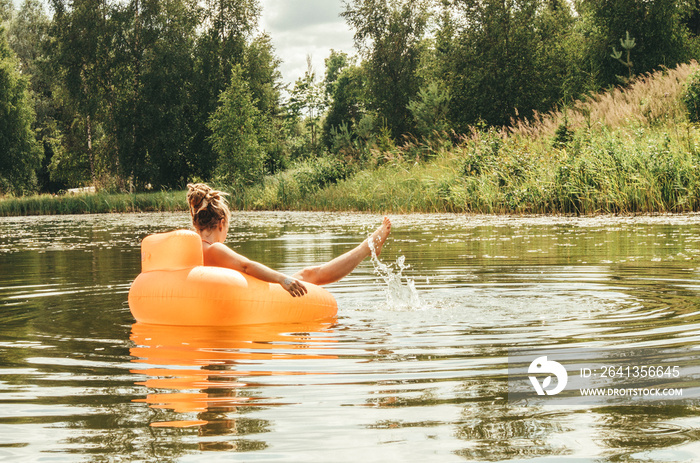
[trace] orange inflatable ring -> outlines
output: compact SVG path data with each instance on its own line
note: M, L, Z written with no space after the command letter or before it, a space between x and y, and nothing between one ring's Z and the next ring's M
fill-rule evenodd
M142 271L133 282L129 291L128 299L131 312L138 322L161 325L198 326L226 326L271 323L290 323L325 319L335 317L337 313L337 304L334 298L327 290L309 283L304 283L308 291L303 297L293 297L278 284L265 282L231 269L203 265L202 244L198 234L185 230L177 230L172 232L149 235L142 242Z

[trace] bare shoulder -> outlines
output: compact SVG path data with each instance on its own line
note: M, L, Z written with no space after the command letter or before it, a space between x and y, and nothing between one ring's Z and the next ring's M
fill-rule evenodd
M218 242L207 246L203 251L203 255L204 265L237 268L245 258L224 244Z

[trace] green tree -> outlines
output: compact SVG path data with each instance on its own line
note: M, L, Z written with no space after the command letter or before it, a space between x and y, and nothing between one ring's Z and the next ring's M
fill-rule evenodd
M271 115L279 111L278 73L269 38L261 37L246 43L257 24L259 9L258 0L111 0L51 0L54 13L50 39L51 62L59 84L53 96L62 106L59 135L65 150L52 165L56 178L61 177L60 171L75 173L69 176L78 180L80 169L84 170L83 180L123 189L131 185L137 188L182 187L191 177L210 178L217 164L217 155L212 149L208 121L218 104L218 97L230 81L232 64L244 64L254 97L263 113ZM275 129L269 128L270 139Z
M263 34L254 38L246 47L244 59L244 77L248 84L257 107L263 115L279 116L282 84L282 76L279 70L281 60L276 56L269 34Z
M254 104L249 86L243 77L243 71L241 65L235 65L233 69L229 86L222 93L219 100L220 104L209 120L209 128L211 132L210 141L218 158L215 175L219 180L236 188L255 183L262 178L264 165L264 154L260 143L262 118L259 110Z
M193 53L200 18L196 0L162 0L142 3L131 8L135 16L127 16L126 30L131 31L134 37L124 52L129 59L119 61L123 63L123 73L130 77L121 81L125 93L119 99L122 105L118 114L121 135L119 141L122 164L138 186L149 184L156 188L165 187L171 188L184 187L193 169L190 143L195 111L190 100L190 94L195 76L195 64Z
M625 39L620 39L620 45L622 49L620 52L613 45L611 57L618 61L627 68L628 74L627 76L617 76L620 81L624 84L629 83L632 78L633 63L630 58L631 50L636 46L635 39L630 37L628 31ZM622 60L623 53L623 49L626 52L626 59Z
M416 71L419 63L420 45L426 29L429 16L429 2L422 0L413 1L407 0L353 0L344 2L345 9L341 14L353 29L356 48L367 62L369 94L371 109L377 112L386 124L395 139L412 130L412 120L407 105L417 92L420 82Z
M572 56L574 49L581 46L579 39L574 33L577 22L569 2L565 0L548 0L538 9L537 20L535 25L539 38L539 42L536 47L535 59L538 67L536 74L538 78L533 88L527 89L536 91L532 109L538 111L548 111L560 102L580 97L585 91L586 74L584 70L576 66L577 62Z
M27 89L29 83L19 72L19 64L6 41L4 28L0 27L0 184L0 193L20 193L33 192L36 188L36 176L35 171L39 167L41 159L41 151L31 127L34 117Z
M449 128L447 117L449 110L449 105L450 99L448 91L437 82L430 82L419 90L416 99L412 99L408 104L408 108L414 118L417 134L428 140L437 132L446 132Z
M311 63L311 57L307 55L307 69L303 77L298 78L291 92L287 108L292 119L302 119L308 136L304 147L307 152L316 155L320 154L321 147L319 134L319 127L321 118L327 106L327 100L324 83L317 80L316 75Z
M195 47L204 16L197 0L131 0L127 2L96 0L52 0L55 12L52 30L52 60L61 84L59 93L65 109L63 118L65 154L55 165L54 173L67 166L78 169L82 165L89 166L90 178L104 185L122 189L132 185L139 189L147 187L182 187L201 165L196 141L209 115L201 113L195 96L198 84L207 85L197 78Z
M603 86L617 84L620 71L620 63L610 58L612 46L619 47L621 38L626 38L627 31L636 40L632 58L635 74L650 72L660 66L672 67L679 63L691 59L696 46L690 36L688 28L688 23L695 9L694 3L680 0L657 0L652 2L644 0L580 0L575 3L579 17L589 29L582 31L592 39L580 42L578 47L586 46L585 52L598 71L598 85Z
M43 46L47 38L50 20L44 11L42 4L39 0L25 0L22 4L20 9L13 17L9 25L7 32L9 45L19 59L23 74L32 77L40 72L37 68L39 60L44 59Z
M506 125L515 117L529 116L535 111L546 111L563 98L562 90L568 65L563 46L573 20L566 2L559 0L488 0L481 2L473 0L457 0L448 6L440 21L440 28L436 36L437 73L434 79L445 83L451 97L450 119L457 130L464 130L480 121L493 125Z
M114 85L113 70L118 68L113 51L117 49L115 40L118 36L112 29L113 24L110 20L112 7L103 0L51 0L54 14L50 32L50 46L49 53L58 81L65 111L61 119L62 131L65 136L65 155L76 159L66 163L75 166L84 165L87 170L81 178L72 178L77 182L88 182L97 186L98 178L116 172L118 155L115 144L106 143L105 122L109 114L114 114L113 93Z
M13 0L0 0L0 27L4 23L9 21L12 17L14 8Z
M260 142L265 155L265 172L272 174L283 168L286 164L289 154L288 142L286 138L288 134L285 127L281 101L282 77L279 68L281 61L276 55L269 35L263 34L254 38L246 47L244 61L244 77L248 84L253 101L260 112L263 121L261 125Z
M210 135L207 122L219 103L219 96L231 81L231 71L234 65L243 63L246 47L246 39L256 28L260 13L260 6L258 0L207 0L202 3L203 7L200 29L195 47L195 79L192 87L191 102L194 112L190 156L193 162L192 175L205 179L210 178L217 163L217 156L208 140Z
M331 148L334 143L334 138L342 126L348 131L349 136L356 135L356 126L365 114L367 105L367 98L366 94L367 80L365 71L359 66L355 65L350 59L332 52L330 57L326 62L326 73L325 86L329 96L329 106L323 125L323 140L327 147Z
M46 49L49 37L49 30L51 21L46 12L42 3L38 0L25 0L10 22L8 29L8 42L20 61L22 74L28 77L30 83L29 90L34 109L36 120L33 127L43 148L43 156L42 165L37 173L38 183L40 191L56 192L67 186L61 182L53 182L50 177L49 167L55 153L62 151L61 141L62 137L56 119L59 115L60 108L56 105L57 99L54 94L56 83L55 75L48 65L49 57Z
M345 69L349 66L354 64L354 59L350 58L346 53L341 51L339 52L332 49L330 55L324 60L325 66L325 71L324 84L327 97L331 99L334 92L335 84L343 71Z

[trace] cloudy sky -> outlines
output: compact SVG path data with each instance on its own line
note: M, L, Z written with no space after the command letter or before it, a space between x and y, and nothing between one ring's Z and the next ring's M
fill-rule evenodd
M353 33L339 14L343 9L342 0L261 0L262 14L259 27L271 36L277 55L282 61L280 68L284 81L293 85L296 79L303 76L307 68L306 56L311 55L313 67L318 78L322 78L325 70L324 59L329 56L331 49L355 54L353 46Z

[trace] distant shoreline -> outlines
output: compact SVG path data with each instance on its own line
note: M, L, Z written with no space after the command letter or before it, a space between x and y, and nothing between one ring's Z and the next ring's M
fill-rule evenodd
M0 199L0 216L6 217L13 216L88 214L111 213L121 213L187 211L185 193L181 191L167 192L139 193L132 194L126 193L86 193L55 195L46 194L20 197L10 197Z
M188 212L184 191L164 191L147 193L89 193L58 195L45 194L32 196L0 198L0 217L11 217L121 213L175 212ZM263 203L259 201L253 204L245 199L251 194L250 188L240 197L231 199L232 209L237 211L258 212L274 212L278 211L299 212L345 212L389 214L461 214L479 216L550 217L577 218L611 216L626 218L641 217L669 216L700 213L694 210L658 211L600 211L577 213L558 211L536 212L530 211L510 211L504 210L492 211L439 209L433 206L425 210L418 207L407 208L376 204L375 207L359 207L348 202L345 207L320 207L324 204L331 204L331 200L319 200L319 194L325 194L319 191L294 207L277 203L273 205ZM329 198L333 197L333 193L326 192Z

